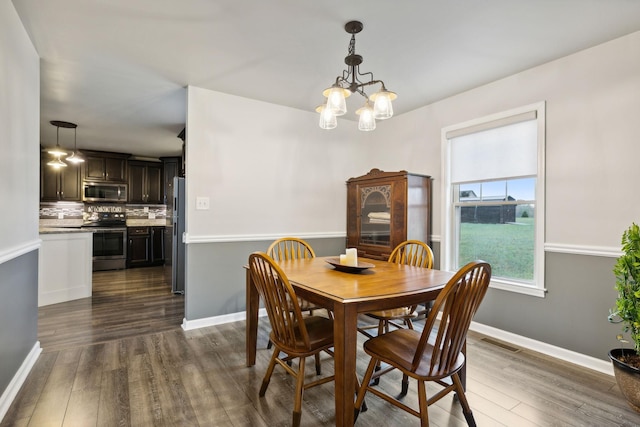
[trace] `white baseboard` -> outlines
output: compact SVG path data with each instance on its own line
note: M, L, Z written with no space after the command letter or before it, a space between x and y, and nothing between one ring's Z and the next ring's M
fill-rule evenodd
M470 330L522 347L568 362L606 374L614 376L613 369L611 362L599 359L569 350L502 330L475 322L471 322Z
M482 324L475 322L471 322L470 330L522 347L559 359L571 363L609 375L613 376L613 368L610 362L599 359L529 338ZM189 330L228 323L247 319L245 312L239 312L230 314L195 320L191 321L183 320L182 329ZM259 312L260 317L267 316L266 311L263 307Z
M185 318L183 321L182 328L186 331L205 327L229 323L246 319L246 312L238 312L229 314L200 319L189 321ZM266 309L261 308L258 313L259 317L267 316Z
M0 398L0 422L3 419L17 394L37 360L42 350L39 341L37 341L27 356Z

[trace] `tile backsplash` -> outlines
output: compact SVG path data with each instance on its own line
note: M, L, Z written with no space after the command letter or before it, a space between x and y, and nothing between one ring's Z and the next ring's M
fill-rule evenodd
M83 214L85 211L85 204L81 203L67 202L41 202L39 212L40 226L77 227L81 226L83 222ZM166 205L132 205L118 205L124 206L128 225L146 225L143 221L152 221L149 225L164 225L167 218L167 209Z

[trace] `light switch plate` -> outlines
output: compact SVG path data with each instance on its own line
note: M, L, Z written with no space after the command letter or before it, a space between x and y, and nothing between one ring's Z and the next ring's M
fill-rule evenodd
M209 197L196 197L196 209L199 210L208 210L210 206L210 201Z

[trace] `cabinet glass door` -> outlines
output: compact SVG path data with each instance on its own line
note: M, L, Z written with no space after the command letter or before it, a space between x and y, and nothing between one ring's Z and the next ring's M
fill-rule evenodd
M367 245L376 245L388 247L390 245L391 205L391 185L366 186L360 188L360 244Z

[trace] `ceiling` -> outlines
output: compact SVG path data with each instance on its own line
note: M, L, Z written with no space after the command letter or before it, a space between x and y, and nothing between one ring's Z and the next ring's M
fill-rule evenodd
M347 20L361 20L365 28L356 37L356 52L365 58L360 71L370 71L399 97L393 104L397 115L549 61L640 30L640 1L628 0L296 0L12 0L15 7L41 59L41 145L55 145L56 128L48 122L58 120L76 122L78 148L125 152L144 157L179 155L182 141L176 137L185 125L187 85L194 86L309 111L322 101L321 91L332 84L342 72L350 37L343 29ZM60 143L70 148L73 143L72 131L60 128ZM364 100L349 98L349 119Z

